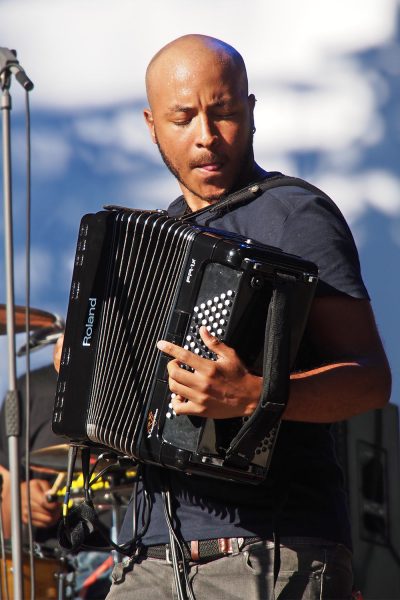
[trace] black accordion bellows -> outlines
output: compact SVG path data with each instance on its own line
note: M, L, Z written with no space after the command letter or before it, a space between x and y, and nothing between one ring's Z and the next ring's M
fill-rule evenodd
M199 335L201 325L235 349L251 371L265 376L265 352L269 353L276 371L275 350L264 350L264 332L278 286L285 305L284 321L288 331L289 365L293 364L304 329L317 278L317 269L312 263L233 234L194 225L168 217L163 211L141 211L116 207L83 217L80 227L53 418L53 430L73 442L104 447L135 459L185 471L241 481L258 482L266 476L280 422L260 432L255 428L257 439L253 440L250 461L226 460L232 443L245 426L242 418L216 420L197 417L176 416L172 410L166 366L170 359L155 348L158 340L167 339L211 360L217 359L204 345Z

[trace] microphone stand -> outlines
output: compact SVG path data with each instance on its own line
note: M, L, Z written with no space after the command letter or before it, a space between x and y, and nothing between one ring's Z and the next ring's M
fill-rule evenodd
M13 594L14 600L20 600L24 597L22 571L22 543L20 475L20 440L21 434L20 401L16 381L15 321L14 282L13 264L12 191L10 111L11 107L11 97L9 91L11 83L11 71L15 72L18 80L27 90L32 89L33 85L18 65L16 58L16 53L5 48L0 48L0 84L3 92L1 104L3 137L3 169L4 215L5 260L6 272L6 314L8 358L8 379L9 385L6 397L6 424L8 444L11 496L11 522L12 544L13 584ZM29 82L24 84L22 80Z

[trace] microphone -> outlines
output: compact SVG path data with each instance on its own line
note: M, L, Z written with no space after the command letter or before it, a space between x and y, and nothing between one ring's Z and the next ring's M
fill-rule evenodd
M0 47L0 76L5 71L9 71L15 74L16 79L22 86L26 91L31 91L34 87L33 83L26 74L23 68L19 64L16 51L4 47Z

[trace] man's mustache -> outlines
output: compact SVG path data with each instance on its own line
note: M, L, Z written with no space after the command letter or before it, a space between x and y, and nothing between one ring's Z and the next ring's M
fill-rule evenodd
M224 157L214 154L208 154L206 155L202 155L194 159L189 161L189 167L193 169L193 168L197 168L212 164L224 164Z

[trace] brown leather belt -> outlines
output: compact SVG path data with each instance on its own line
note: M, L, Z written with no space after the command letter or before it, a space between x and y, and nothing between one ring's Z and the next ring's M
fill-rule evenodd
M245 538L221 538L202 540L197 540L183 543L184 556L187 560L196 561L205 561L220 558L232 554L237 554L248 544L261 541L260 537L247 537ZM159 544L161 545L143 546L140 551L139 555L143 557L170 561L170 548L169 544Z

